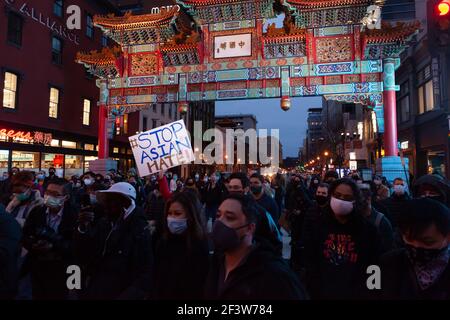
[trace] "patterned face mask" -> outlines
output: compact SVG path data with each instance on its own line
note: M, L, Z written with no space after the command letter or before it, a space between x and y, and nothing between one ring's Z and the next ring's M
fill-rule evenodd
M415 247L408 244L406 244L407 255L413 266L417 279L419 287L423 290L428 288L435 283L435 282L447 268L450 256L450 246L447 246L441 249L428 249Z

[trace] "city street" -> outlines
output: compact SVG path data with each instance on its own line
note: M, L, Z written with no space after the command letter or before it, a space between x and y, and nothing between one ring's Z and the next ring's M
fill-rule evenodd
M0 300L103 300L180 301L172 315L212 317L219 312L214 303L233 302L222 306L222 315L252 314L273 315L272 302L292 301L315 300L450 300L450 0L48 0L42 1L0 0L0 77L2 81L0 116ZM185 301L206 303L196 306ZM249 300L258 304L238 304Z

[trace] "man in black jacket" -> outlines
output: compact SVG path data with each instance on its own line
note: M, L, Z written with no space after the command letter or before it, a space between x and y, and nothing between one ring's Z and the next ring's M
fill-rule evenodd
M390 300L394 299L435 300L450 300L450 210L445 206L437 201L425 198L411 200L406 206L405 212L400 215L398 221L402 236L405 242L405 247L388 253L382 256L380 267L382 273L381 280L381 297Z
M80 212L79 217L79 225L75 233L75 250L79 263L87 268L83 271L86 275L86 280L82 288L82 299L143 299L151 295L151 280L153 264L153 256L150 229L145 216L135 204L136 190L133 186L125 182L120 182L113 185L107 190L97 192L97 199L104 208L105 216L93 226L94 213L90 212Z
M0 204L0 300L13 299L17 291L18 279L18 267L17 263L20 252L21 228L15 219L11 215L6 213L2 204Z
M254 235L256 227L256 218L258 214L255 202L249 195L232 194L223 201L218 210L218 217L213 228L212 237L215 247L215 257L213 265L208 276L205 294L207 299L222 300L293 300L306 299L306 294L298 279L292 272L284 261L273 251L273 247L264 244L264 240L254 242Z
M74 228L76 224L76 215L71 208L69 200L69 193L70 187L68 182L64 179L58 178L50 181L45 192L44 199L44 205L37 207L30 212L23 229L23 245L28 251L23 268L23 273L30 269L31 277L33 299L53 299L65 299L67 294L67 288L66 284L67 276L66 271L68 266L73 263L72 248L72 236Z
M257 203L261 206L267 210L272 217L272 218L277 225L280 218L279 208L274 199L266 194L263 189L264 179L262 175L255 173L250 176L250 189Z
M387 210L386 215L389 220L395 229L398 225L398 218L401 214L405 212L406 204L411 198L407 192L405 183L402 178L396 178L393 182L393 187L394 191L390 197L380 202Z

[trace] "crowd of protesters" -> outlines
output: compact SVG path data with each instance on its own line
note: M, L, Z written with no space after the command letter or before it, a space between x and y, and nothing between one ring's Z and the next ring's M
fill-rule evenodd
M265 177L256 172L248 173L237 172L227 176L219 172L203 175L196 173L184 179L169 171L141 178L133 168L125 174L112 170L105 175L91 172L67 180L57 176L54 168L36 173L14 168L0 180L0 299L35 300L64 299L78 300L111 299L190 300L194 299L235 300L370 299L450 299L450 186L442 176L432 174L421 177L412 183L398 177L390 184L384 177L374 176L367 182L356 172L342 178L333 170L322 175L302 173L281 174ZM381 267L381 289L372 291L367 285L367 268L374 265ZM67 288L67 267L73 265L79 266L81 273L81 289ZM290 259L283 257L282 229L290 235Z

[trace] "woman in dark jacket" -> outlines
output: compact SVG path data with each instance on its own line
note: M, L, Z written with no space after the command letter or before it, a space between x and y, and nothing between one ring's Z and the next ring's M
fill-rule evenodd
M381 291L383 299L391 299L450 300L450 213L449 209L437 201L430 199L414 199L409 202L405 211L399 218L399 226L406 247L390 252L382 257L380 267L382 271L381 284Z
M208 244L205 231L202 222L198 205L189 192L182 192L173 195L166 203L162 238L159 243L156 250L155 291L155 299L166 300L175 300L198 299L202 297L208 269L209 259L209 255Z

